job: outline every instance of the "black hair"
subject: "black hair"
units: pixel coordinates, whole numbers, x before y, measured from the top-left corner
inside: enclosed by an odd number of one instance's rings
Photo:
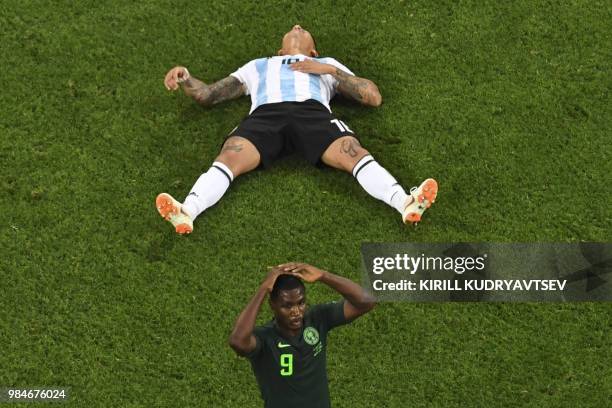
[[[285,290],[292,290],[300,287],[305,294],[305,287],[303,283],[300,279],[295,276],[287,274],[280,274],[277,278],[273,286],[273,288],[270,294],[270,298],[273,302],[278,298],[280,291]]]

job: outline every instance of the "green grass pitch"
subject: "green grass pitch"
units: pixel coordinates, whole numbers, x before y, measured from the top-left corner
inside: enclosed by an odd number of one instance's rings
[[[606,1],[446,1],[332,2],[38,1],[0,4],[0,161],[3,169],[0,178],[0,386],[71,386],[70,407],[257,407],[262,405],[248,362],[234,356],[226,342],[234,320],[264,276],[266,266],[299,259],[357,280],[361,269],[359,250],[361,242],[452,242],[459,241],[536,242],[610,241],[612,236],[611,41],[612,6]],[[604,407],[612,394],[612,305],[577,302],[573,304],[383,304],[359,322],[331,333],[328,367],[334,407]],[[296,157],[283,160],[270,170],[240,177],[220,203],[197,220],[193,236],[177,237],[155,211],[153,198],[164,190],[182,199],[215,156],[224,137],[249,111],[248,97],[206,110],[179,93],[168,93],[161,82],[167,70],[180,63],[205,82],[221,79],[249,60],[277,52],[282,34],[297,22],[314,33],[321,54],[335,57],[358,74],[376,81],[385,100],[379,109],[367,109],[342,101],[331,107],[359,136],[365,147],[408,188],[431,176],[441,183],[438,200],[417,228],[406,228],[395,211],[366,195],[349,174],[312,168]],[[310,302],[316,303],[337,298],[326,287],[309,286]]]

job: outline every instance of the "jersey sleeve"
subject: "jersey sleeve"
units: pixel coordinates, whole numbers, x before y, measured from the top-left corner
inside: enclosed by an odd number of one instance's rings
[[[245,87],[245,94],[248,95],[251,93],[252,81],[257,75],[256,67],[255,65],[255,61],[253,60],[244,65],[234,72],[229,75],[238,79]]]
[[[336,66],[334,67],[338,68],[352,76],[356,75],[348,68],[344,65],[339,62],[335,59],[334,58],[326,57],[327,58],[323,58],[321,62],[331,65]],[[337,88],[338,82],[333,76],[331,76],[332,80],[332,84],[334,89]]]
[[[315,306],[316,309],[313,311],[317,319],[320,319],[327,329],[330,330],[334,328],[351,322],[345,318],[344,311],[344,300],[341,301],[323,304]]]
[[[264,342],[264,334],[265,330],[261,327],[256,327],[253,332],[253,334],[256,340],[256,345],[254,350],[253,350],[249,353],[245,355],[245,357],[251,360],[256,358],[260,355],[263,348]]]
[[[326,63],[334,66],[341,69],[342,70],[353,76],[355,76],[355,74],[348,68],[344,65],[338,61],[336,59],[328,57],[324,59]]]

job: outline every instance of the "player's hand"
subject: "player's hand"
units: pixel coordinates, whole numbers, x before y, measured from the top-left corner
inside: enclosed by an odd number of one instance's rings
[[[330,74],[334,73],[336,68],[333,65],[321,63],[313,59],[306,59],[306,60],[293,63],[289,66],[292,70],[301,72],[306,73],[322,75],[325,74]]]
[[[325,272],[323,270],[305,263],[292,262],[280,265],[277,267],[285,273],[291,274],[298,277],[304,281],[311,283],[318,281],[322,277]]]
[[[176,66],[169,71],[166,75],[164,80],[164,84],[167,90],[176,91],[179,87],[179,83],[186,81],[190,76],[189,71],[184,67],[180,66]]]
[[[286,272],[283,271],[283,270],[278,267],[271,267],[262,285],[264,287],[267,289],[268,293],[270,293],[278,276]]]

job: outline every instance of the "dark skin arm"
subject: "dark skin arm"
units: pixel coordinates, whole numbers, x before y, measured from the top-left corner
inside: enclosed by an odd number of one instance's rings
[[[321,63],[311,59],[305,60],[291,64],[291,69],[301,72],[321,75],[328,74],[333,76],[338,82],[338,86],[337,90],[344,96],[356,101],[366,106],[379,107],[382,103],[382,97],[376,85],[371,80],[351,75],[333,65]]]
[[[255,294],[237,318],[232,332],[229,338],[229,345],[237,354],[242,356],[246,355],[254,350],[256,346],[256,339],[253,333],[255,326],[257,316],[266,297],[272,290],[274,283],[279,275],[283,273],[281,269],[277,268],[272,268],[269,272],[266,278],[262,283]]]
[[[194,99],[200,104],[208,107],[229,100],[235,99],[245,94],[245,90],[243,85],[237,78],[230,76],[209,85],[190,75],[185,67],[178,66],[171,69],[166,75],[164,82],[167,89],[172,91],[177,90],[180,86],[186,94]]]
[[[342,295],[345,300],[344,305],[344,315],[347,320],[352,320],[368,312],[374,308],[376,304],[375,299],[360,286],[354,282],[348,279],[320,269],[309,264],[293,262],[277,266],[284,272],[292,274],[307,282],[321,282],[327,285]]]

